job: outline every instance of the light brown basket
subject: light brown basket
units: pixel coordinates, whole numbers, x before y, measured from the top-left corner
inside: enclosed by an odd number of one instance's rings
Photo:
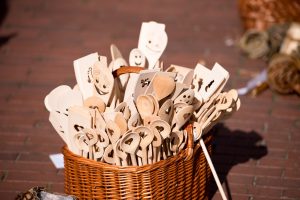
[[[296,22],[300,22],[300,0],[239,0],[239,8],[242,20],[244,24],[244,29],[253,29],[264,30],[272,25],[276,23]]]
[[[202,150],[198,144],[193,147],[192,126],[189,131],[189,135],[187,148],[183,150],[177,155],[150,165],[125,167],[115,166],[100,162],[93,161],[76,155],[69,151],[65,146],[62,150],[64,155],[65,177],[65,193],[77,196],[80,199],[196,199],[208,199],[208,188],[211,177],[211,171]],[[208,134],[203,138],[209,152],[211,153],[212,147],[212,135]]]
[[[76,196],[81,199],[198,199],[207,199],[208,193],[208,186],[211,176],[211,171],[199,144],[194,147],[193,134],[193,126],[190,124],[185,127],[188,137],[188,141],[186,147],[175,156],[169,158],[156,163],[143,166],[132,166],[126,167],[116,166],[84,158],[74,154],[65,146],[62,150],[64,155],[65,193]],[[130,73],[139,73],[143,68],[139,67],[125,66],[113,72],[114,78],[123,74]],[[212,138],[211,134],[207,134],[204,138],[204,141],[210,154],[211,154]]]

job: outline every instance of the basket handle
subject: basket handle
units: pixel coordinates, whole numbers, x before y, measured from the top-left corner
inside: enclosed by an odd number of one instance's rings
[[[144,70],[144,68],[143,67],[131,66],[123,66],[114,71],[112,73],[114,77],[114,78],[118,77],[123,74],[132,73],[138,73],[142,70]]]
[[[185,160],[186,161],[190,160],[193,156],[194,139],[193,134],[193,126],[192,124],[188,124],[186,128],[184,129],[187,131],[188,139],[186,150],[188,150],[185,152],[187,152]]]

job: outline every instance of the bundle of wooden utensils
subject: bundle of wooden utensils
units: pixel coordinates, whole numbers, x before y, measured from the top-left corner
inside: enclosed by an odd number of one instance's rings
[[[142,23],[138,46],[130,52],[129,65],[115,45],[111,45],[112,60],[108,66],[106,57],[93,53],[74,61],[74,66],[77,83],[73,88],[65,85],[58,86],[45,97],[45,105],[50,114],[49,119],[53,126],[72,152],[86,158],[115,165],[126,166],[140,166],[154,163],[175,155],[187,145],[188,132],[184,129],[188,123],[193,125],[193,132],[194,142],[199,141],[203,134],[207,133],[219,120],[226,118],[239,109],[240,103],[236,90],[222,91],[229,77],[229,73],[220,65],[216,63],[211,70],[198,63],[194,70],[183,66],[172,65],[163,71],[163,64],[159,60],[167,44],[167,35],[165,31],[165,25],[154,22]]]

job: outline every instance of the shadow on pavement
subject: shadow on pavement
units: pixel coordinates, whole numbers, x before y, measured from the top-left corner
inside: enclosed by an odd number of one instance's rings
[[[9,5],[7,0],[1,0],[0,3],[0,30],[6,17],[9,11]],[[12,33],[7,35],[1,35],[0,33],[0,48],[7,43],[11,39],[17,35],[16,33]]]
[[[263,139],[257,132],[253,131],[249,132],[245,132],[240,130],[236,130],[232,131],[222,124],[218,124],[212,131],[214,132],[214,140],[212,160],[214,164],[216,170],[224,189],[227,194],[228,199],[231,199],[230,184],[227,180],[227,176],[231,169],[236,165],[247,162],[251,159],[257,160],[267,155],[268,151],[264,143]],[[215,194],[218,190],[217,186],[213,180],[211,183],[209,195],[209,199],[212,199]]]

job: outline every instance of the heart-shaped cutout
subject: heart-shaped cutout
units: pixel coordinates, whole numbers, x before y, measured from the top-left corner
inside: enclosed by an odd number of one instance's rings
[[[140,142],[140,137],[137,133],[133,132],[127,132],[122,138],[120,144],[121,149],[123,149],[123,151],[128,153],[131,154],[135,154]]]
[[[150,126],[151,129],[156,129],[161,135],[163,139],[165,139],[169,137],[171,130],[170,126],[166,121],[160,120],[156,120],[152,122]]]

